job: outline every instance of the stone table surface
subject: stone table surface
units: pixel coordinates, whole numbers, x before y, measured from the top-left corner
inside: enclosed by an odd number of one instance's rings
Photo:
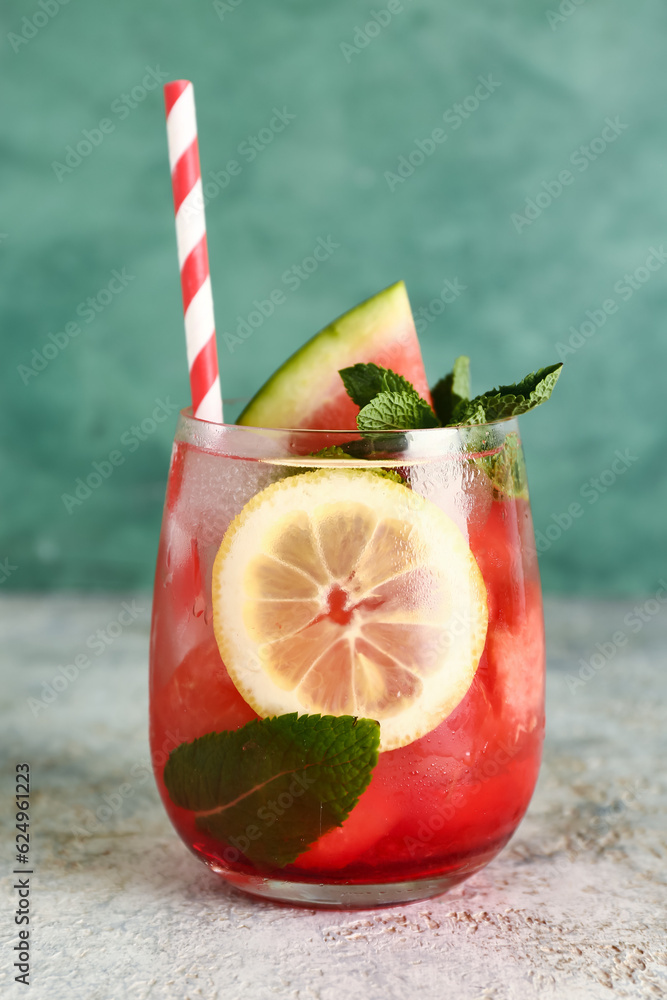
[[[149,598],[113,597],[4,597],[0,603],[2,786],[3,917],[0,987],[3,998],[98,1000],[169,998],[175,1000],[373,1000],[377,998],[475,1000],[650,998],[667,996],[667,670],[667,615],[657,601],[622,603],[551,599],[545,606],[549,646],[548,725],[544,765],[530,810],[507,849],[485,870],[436,900],[379,910],[321,911],[279,906],[247,897],[228,887],[185,850],[165,816],[147,765],[147,653]],[[31,765],[30,990],[14,980],[17,892],[15,885],[14,773],[17,762]],[[93,662],[76,676],[59,671],[85,652]],[[590,664],[598,642],[605,652]]]

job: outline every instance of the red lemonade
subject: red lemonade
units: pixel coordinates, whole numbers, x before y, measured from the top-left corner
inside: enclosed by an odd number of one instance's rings
[[[427,731],[403,745],[380,751],[368,784],[342,824],[326,830],[289,863],[276,865],[254,856],[252,840],[267,827],[281,822],[293,804],[287,792],[267,801],[257,824],[224,839],[203,828],[196,811],[175,804],[162,778],[170,752],[212,732],[235,732],[260,717],[227,671],[215,632],[212,586],[216,556],[230,524],[257,494],[268,493],[273,484],[299,479],[305,469],[265,453],[276,449],[274,441],[246,448],[250,428],[233,431],[246,437],[241,447],[231,448],[219,434],[215,446],[199,447],[190,433],[177,434],[169,481],[155,587],[151,652],[151,747],[159,789],[171,821],[185,843],[213,869],[244,889],[285,898],[277,886],[297,886],[287,898],[336,906],[317,887],[349,887],[348,905],[365,905],[350,887],[389,887],[373,904],[434,894],[477,870],[494,856],[510,838],[528,806],[538,774],[544,727],[544,643],[540,588],[531,517],[521,464],[516,463],[518,440],[514,420],[500,426],[488,456],[461,447],[460,430],[417,431],[415,435],[450,435],[431,459],[410,448],[384,466],[399,478],[395,490],[411,491],[455,527],[480,572],[485,592],[485,637],[470,681],[455,706]],[[361,601],[355,608],[332,588],[317,627],[325,627],[327,617],[341,630],[366,607]],[[515,480],[513,490],[504,490],[495,470],[505,454]],[[328,661],[328,678],[346,673],[344,645]],[[453,628],[465,631],[465,620]]]

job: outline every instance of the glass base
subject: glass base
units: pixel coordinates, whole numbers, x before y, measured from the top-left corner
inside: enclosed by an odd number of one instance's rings
[[[467,878],[486,865],[489,859],[485,858],[481,863],[471,865],[450,874],[407,881],[376,884],[331,884],[284,881],[256,876],[245,876],[210,866],[236,888],[250,895],[270,900],[308,908],[351,909],[380,908],[428,899],[440,895]]]

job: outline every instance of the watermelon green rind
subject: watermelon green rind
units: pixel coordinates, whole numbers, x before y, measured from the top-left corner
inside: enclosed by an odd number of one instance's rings
[[[319,411],[345,411],[351,406],[338,371],[356,363],[373,361],[380,365],[389,366],[386,362],[405,349],[409,362],[407,371],[399,373],[409,377],[423,368],[410,305],[405,286],[402,280],[363,302],[322,330],[295,353],[279,368],[256,394],[240,415],[237,423],[259,427],[318,427],[312,416]],[[347,422],[329,422],[330,427],[320,429],[335,429],[356,426],[346,411]],[[424,385],[415,386],[422,394],[429,393],[423,375]]]

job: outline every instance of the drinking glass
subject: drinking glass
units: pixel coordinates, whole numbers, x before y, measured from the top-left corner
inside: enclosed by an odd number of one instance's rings
[[[279,430],[206,423],[183,411],[179,418],[169,474],[154,590],[150,666],[150,739],[156,780],[169,818],[190,851],[231,884],[251,894],[303,905],[348,908],[388,905],[436,896],[485,866],[510,839],[528,806],[538,774],[544,730],[544,640],[540,583],[521,443],[515,418],[484,425],[360,435],[352,431]],[[315,780],[295,749],[282,748],[283,726],[312,726],[372,742],[345,752],[364,756],[356,771],[346,756],[338,786]],[[306,531],[312,566],[303,568]],[[306,734],[303,754],[314,753]]]

